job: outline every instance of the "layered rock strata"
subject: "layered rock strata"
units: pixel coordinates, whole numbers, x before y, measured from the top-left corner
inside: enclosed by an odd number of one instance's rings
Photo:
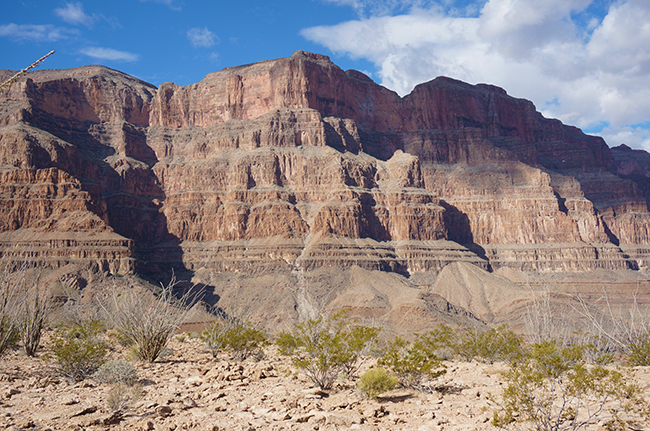
[[[425,271],[439,272],[450,262],[468,262],[484,268],[511,267],[526,270],[565,271],[646,267],[650,245],[646,188],[622,172],[605,141],[541,116],[530,101],[509,97],[501,88],[483,84],[471,85],[443,77],[418,86],[404,99],[356,71],[342,71],[326,57],[299,51],[291,57],[227,69],[207,75],[201,82],[183,87],[165,82],[159,88],[98,65],[69,70],[35,72],[0,94],[0,233],[40,248],[37,232],[72,241],[56,248],[72,260],[85,259],[73,250],[95,243],[98,254],[87,261],[115,272],[133,271],[135,259],[143,272],[156,272],[172,268],[250,271],[262,269],[304,271],[330,266],[352,266],[408,274]],[[106,242],[92,242],[92,236],[101,236]]]

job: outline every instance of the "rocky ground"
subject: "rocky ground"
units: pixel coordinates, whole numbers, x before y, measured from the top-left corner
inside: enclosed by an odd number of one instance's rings
[[[169,344],[174,353],[151,364],[135,362],[143,396],[117,421],[109,412],[106,401],[110,386],[90,379],[74,384],[54,376],[48,371],[49,363],[41,357],[29,359],[17,351],[10,353],[0,361],[0,428],[12,430],[165,430],[348,430],[493,430],[490,421],[494,405],[489,398],[501,393],[500,371],[505,369],[504,365],[487,365],[474,362],[446,362],[448,372],[436,381],[436,389],[430,393],[398,390],[384,395],[378,400],[368,400],[356,389],[354,381],[340,380],[331,391],[316,390],[305,376],[297,373],[288,358],[277,355],[274,348],[268,348],[263,359],[237,362],[224,353],[215,360],[198,339],[178,337]],[[640,368],[635,371],[646,393],[650,394],[650,369]],[[111,359],[124,359],[126,352],[121,348],[111,352]],[[365,358],[362,369],[372,366],[374,358]],[[650,429],[644,424],[634,423],[632,429]],[[588,429],[604,429],[601,422]]]

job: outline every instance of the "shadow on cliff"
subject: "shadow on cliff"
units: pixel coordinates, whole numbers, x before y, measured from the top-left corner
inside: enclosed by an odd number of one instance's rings
[[[486,254],[486,250],[474,241],[468,216],[464,213],[454,206],[441,199],[439,204],[445,209],[444,216],[444,220],[448,230],[448,240],[453,241],[464,246],[471,251],[487,262],[487,268],[491,273],[492,269]]]
[[[78,151],[78,163],[62,165],[45,154],[39,155],[37,168],[57,167],[69,173],[80,181],[81,189],[89,193],[92,203],[88,209],[104,220],[116,233],[134,241],[138,275],[157,285],[166,284],[175,276],[178,281],[177,290],[181,294],[189,289],[202,291],[202,300],[212,306],[220,299],[214,292],[214,286],[192,284],[194,272],[185,266],[180,239],[169,232],[165,215],[161,210],[166,195],[152,169],[158,160],[154,151],[148,144],[144,129],[125,122],[117,124],[98,124],[89,121],[77,122],[63,118],[56,118],[42,111],[36,111],[33,117],[38,127],[75,146]],[[100,140],[102,133],[105,139]]]

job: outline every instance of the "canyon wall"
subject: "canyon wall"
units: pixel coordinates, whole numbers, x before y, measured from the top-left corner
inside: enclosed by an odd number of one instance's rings
[[[613,152],[602,139],[542,116],[529,101],[508,96],[505,90],[485,84],[473,85],[442,77],[420,85],[403,99],[357,71],[343,71],[324,56],[298,51],[290,57],[227,69],[207,75],[201,82],[183,87],[170,83],[154,86],[106,67],[88,66],[75,69],[38,71],[0,92],[0,247],[6,250],[19,243],[32,248],[35,259],[55,268],[72,262],[105,271],[153,274],[171,269],[254,272],[271,270],[298,273],[325,267],[356,267],[407,274],[438,272],[451,262],[467,262],[488,270],[506,267],[532,271],[571,271],[646,268],[650,254],[650,218],[645,165],[633,167],[625,148]],[[0,79],[12,72],[0,70]]]

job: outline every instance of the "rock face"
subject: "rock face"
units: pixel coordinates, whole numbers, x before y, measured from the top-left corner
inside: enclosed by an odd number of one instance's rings
[[[610,150],[601,138],[584,135],[580,130],[543,117],[529,101],[509,97],[504,90],[486,84],[472,85],[442,77],[418,86],[404,99],[356,71],[344,72],[324,56],[297,51],[292,57],[226,69],[206,76],[201,82],[184,87],[165,82],[158,88],[105,67],[89,66],[70,70],[38,71],[0,93],[0,246],[22,242],[41,250],[42,242],[56,239],[56,259],[44,251],[38,253],[50,267],[83,262],[114,272],[155,272],[177,267],[193,271],[278,271],[299,272],[330,266],[351,266],[407,274],[431,271],[438,273],[450,262],[468,262],[485,269],[508,267],[525,270],[559,271],[645,268],[650,254],[650,219],[645,159],[627,157],[624,150]]]

